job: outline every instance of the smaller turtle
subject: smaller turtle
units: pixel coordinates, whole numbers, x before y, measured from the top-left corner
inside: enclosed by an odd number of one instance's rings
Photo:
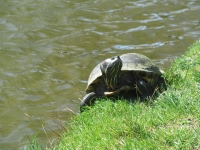
[[[141,98],[146,99],[152,97],[154,90],[156,86],[160,87],[161,85],[165,83],[162,75],[163,71],[158,68],[149,58],[141,54],[135,53],[128,53],[120,56],[116,56],[107,59],[97,65],[92,71],[90,75],[88,80],[88,84],[86,90],[87,95],[83,98],[81,102],[80,109],[81,109],[86,105],[91,106],[97,98],[104,97],[114,96],[118,95],[123,92],[134,91],[137,96]]]

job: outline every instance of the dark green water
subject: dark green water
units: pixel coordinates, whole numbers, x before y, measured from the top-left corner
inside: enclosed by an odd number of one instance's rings
[[[0,5],[0,149],[20,149],[25,145],[29,144],[29,138],[32,138],[34,134],[38,134],[38,139],[43,143],[48,142],[43,127],[51,141],[58,137],[52,131],[62,133],[59,129],[59,123],[67,122],[73,115],[68,109],[72,110],[74,113],[78,113],[80,100],[84,95],[84,90],[86,86],[89,73],[95,65],[108,57],[115,55],[120,55],[124,53],[135,52],[141,53],[151,58],[159,66],[164,69],[169,67],[172,60],[185,52],[189,46],[197,40],[200,36],[200,1],[196,0],[165,0],[161,2],[157,0],[125,0],[121,1],[111,0],[51,0],[47,1],[27,0],[16,1],[12,0],[1,0]]]

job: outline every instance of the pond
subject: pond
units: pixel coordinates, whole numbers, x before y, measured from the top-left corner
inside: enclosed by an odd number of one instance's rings
[[[48,1],[28,0],[15,1],[11,0],[2,0],[0,3],[0,149],[20,149],[29,144],[29,140],[37,133],[37,139],[42,143],[48,143],[48,139],[51,141],[58,138],[57,134],[62,134],[62,128],[61,123],[68,122],[73,116],[79,112],[80,99],[85,95],[84,91],[87,84],[87,80],[90,73],[94,66],[106,58],[117,55],[134,52],[144,54],[153,60],[157,65],[163,69],[169,68],[173,59],[185,53],[188,47],[200,37],[200,1],[196,0],[165,0],[161,2],[156,0],[125,0],[121,1],[111,0],[52,0]]]

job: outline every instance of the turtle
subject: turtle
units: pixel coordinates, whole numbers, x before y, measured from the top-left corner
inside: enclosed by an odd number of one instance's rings
[[[93,104],[96,99],[102,97],[107,97],[119,95],[128,91],[130,91],[142,99],[147,99],[151,98],[153,94],[156,87],[161,87],[162,83],[164,86],[165,82],[164,78],[162,75],[164,71],[162,70],[153,63],[151,59],[141,54],[137,53],[128,53],[116,56],[106,59],[97,65],[92,71],[89,76],[88,83],[86,89],[86,94],[83,98],[80,105],[80,109],[87,105],[89,106]]]

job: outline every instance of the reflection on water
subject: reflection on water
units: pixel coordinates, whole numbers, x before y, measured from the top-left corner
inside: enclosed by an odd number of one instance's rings
[[[5,149],[5,148],[16,149],[28,144],[30,139],[34,134],[38,134],[38,138],[44,143],[47,142],[43,127],[51,140],[58,137],[52,131],[59,133],[61,132],[58,128],[60,122],[68,121],[74,115],[69,109],[78,114],[80,100],[78,99],[83,97],[89,73],[97,63],[108,57],[130,52],[139,52],[149,57],[155,61],[157,65],[163,68],[168,68],[172,60],[184,53],[191,44],[199,38],[200,32],[199,13],[200,15],[200,2],[195,0],[189,0],[176,1],[166,0],[162,2],[144,0],[138,1],[134,1],[126,0],[122,1],[106,0],[97,0],[93,1],[89,0],[74,0],[63,1],[59,0],[43,1],[24,0],[20,1],[0,1],[0,119],[0,148]]]

